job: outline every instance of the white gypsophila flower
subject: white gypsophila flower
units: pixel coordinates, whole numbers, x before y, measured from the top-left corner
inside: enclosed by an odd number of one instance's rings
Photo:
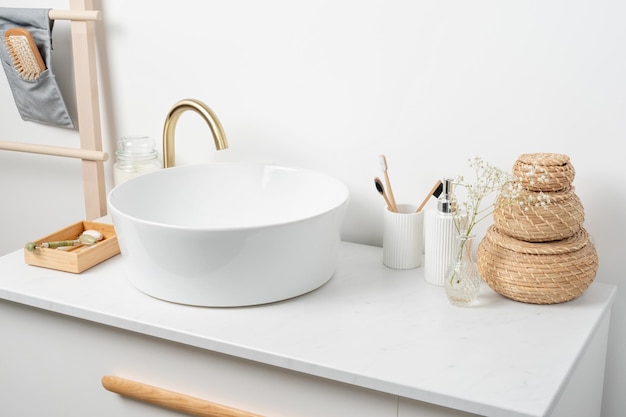
[[[528,177],[529,185],[533,186],[537,183],[544,183],[544,184],[548,182],[548,178],[545,170],[543,167],[539,166],[537,161],[534,161],[531,166],[526,168],[526,172],[525,176]]]
[[[518,178],[484,161],[479,156],[468,160],[470,168],[474,170],[475,177],[473,182],[467,182],[463,176],[458,177],[455,183],[464,189],[466,198],[461,201],[455,198],[455,205],[454,216],[456,228],[458,233],[470,235],[477,224],[491,215],[496,207],[512,204],[519,204],[525,210],[534,207],[547,206],[550,202],[549,195],[542,192],[535,193],[529,192],[523,184],[522,178]],[[535,164],[526,174],[527,182],[534,185],[534,181],[545,182],[546,178],[545,174],[537,174],[544,170]],[[485,199],[492,194],[496,195],[490,203],[486,203]]]

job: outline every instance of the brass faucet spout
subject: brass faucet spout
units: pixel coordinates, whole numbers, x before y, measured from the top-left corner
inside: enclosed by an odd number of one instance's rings
[[[175,166],[175,130],[178,120],[183,113],[189,110],[195,111],[203,118],[208,125],[212,133],[217,151],[228,148],[228,143],[222,126],[216,114],[205,104],[198,100],[192,99],[185,99],[176,103],[170,110],[167,115],[163,131],[163,166],[166,168]]]

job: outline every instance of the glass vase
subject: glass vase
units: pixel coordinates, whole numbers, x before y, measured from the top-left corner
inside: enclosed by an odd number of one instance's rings
[[[481,283],[481,278],[477,267],[472,256],[472,248],[475,235],[460,234],[456,236],[456,247],[454,259],[452,263],[447,270],[444,285],[446,294],[449,301],[452,305],[459,306],[471,306],[477,299]]]

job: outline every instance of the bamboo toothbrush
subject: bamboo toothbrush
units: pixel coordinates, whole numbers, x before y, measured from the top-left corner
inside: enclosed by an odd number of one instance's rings
[[[387,208],[391,211],[393,211],[391,207],[391,202],[387,194],[384,186],[380,178],[375,176],[374,180],[375,186],[379,194],[382,195],[384,199],[387,204]]]
[[[46,68],[45,64],[34,40],[31,34],[28,30],[21,28],[11,28],[6,30],[5,35],[5,44],[12,60],[13,66],[16,71],[21,78],[26,81],[33,81],[37,80]]]
[[[388,174],[388,166],[387,161],[385,155],[380,155],[379,158],[380,164],[384,175],[386,186],[386,192],[388,196],[389,202],[389,206],[391,211],[396,212],[398,211],[394,195],[392,189]]]
[[[416,213],[422,211],[422,210],[430,198],[431,197],[433,197],[438,198],[441,194],[443,191],[443,183],[439,180],[438,180],[425,198],[420,205],[416,211]]]

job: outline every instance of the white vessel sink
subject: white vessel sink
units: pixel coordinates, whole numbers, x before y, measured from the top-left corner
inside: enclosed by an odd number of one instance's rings
[[[269,165],[217,163],[168,168],[132,179],[114,188],[108,196],[108,204],[129,280],[137,289],[162,300],[191,305],[221,307],[246,306],[274,302],[301,295],[322,286],[334,275],[336,253],[340,238],[340,228],[349,195],[347,187],[341,182],[331,177],[314,171]]]

